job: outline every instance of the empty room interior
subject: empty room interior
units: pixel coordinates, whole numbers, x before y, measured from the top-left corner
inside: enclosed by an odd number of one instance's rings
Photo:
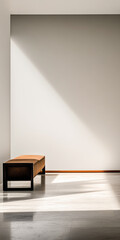
[[[0,7],[0,240],[88,240],[120,240],[120,0],[78,0],[56,0],[20,0],[0,0]]]

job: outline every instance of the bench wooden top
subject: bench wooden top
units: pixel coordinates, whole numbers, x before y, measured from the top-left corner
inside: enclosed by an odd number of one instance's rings
[[[15,163],[31,163],[35,164],[39,161],[40,161],[45,158],[45,156],[39,155],[22,155],[20,156],[19,156],[13,159],[7,161],[4,163],[12,163],[10,164]]]

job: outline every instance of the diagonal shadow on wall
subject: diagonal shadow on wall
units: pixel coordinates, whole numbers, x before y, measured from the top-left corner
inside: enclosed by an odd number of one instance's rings
[[[11,21],[11,37],[36,67],[70,107],[74,111],[78,118],[83,120],[86,124],[108,150],[112,160],[107,168],[113,169],[112,168],[120,169],[119,160],[120,124],[120,107],[119,109],[120,97],[119,93],[120,85],[119,77],[120,75],[120,17],[118,16],[12,16]],[[113,163],[113,157],[116,162]]]

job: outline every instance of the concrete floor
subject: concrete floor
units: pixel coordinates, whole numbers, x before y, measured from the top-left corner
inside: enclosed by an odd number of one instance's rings
[[[0,192],[0,240],[25,240],[31,240],[35,239],[48,240],[76,240],[80,239],[82,240],[95,239],[100,240],[105,239],[116,240],[120,239],[120,174],[114,173],[116,174],[94,173],[70,174],[46,174],[46,177],[38,175],[35,179],[35,190],[32,192],[3,192],[1,185]],[[25,181],[24,186],[29,185]],[[16,187],[20,183],[14,183]]]

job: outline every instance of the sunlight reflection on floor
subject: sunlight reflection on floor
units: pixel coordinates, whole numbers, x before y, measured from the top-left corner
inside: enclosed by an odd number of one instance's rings
[[[114,192],[106,178],[106,175],[102,173],[97,174],[93,173],[79,174],[70,174],[58,174],[55,178],[53,173],[53,182],[49,182],[49,174],[46,175],[45,180],[46,178],[45,189],[40,190],[36,190],[37,187],[39,189],[40,181],[40,176],[36,176],[35,183],[35,191],[31,192],[14,192],[16,193],[10,192],[6,193],[0,192],[0,212],[30,212],[53,211],[73,211],[106,210],[116,210],[120,209],[120,206]],[[50,178],[52,178],[51,174]]]

